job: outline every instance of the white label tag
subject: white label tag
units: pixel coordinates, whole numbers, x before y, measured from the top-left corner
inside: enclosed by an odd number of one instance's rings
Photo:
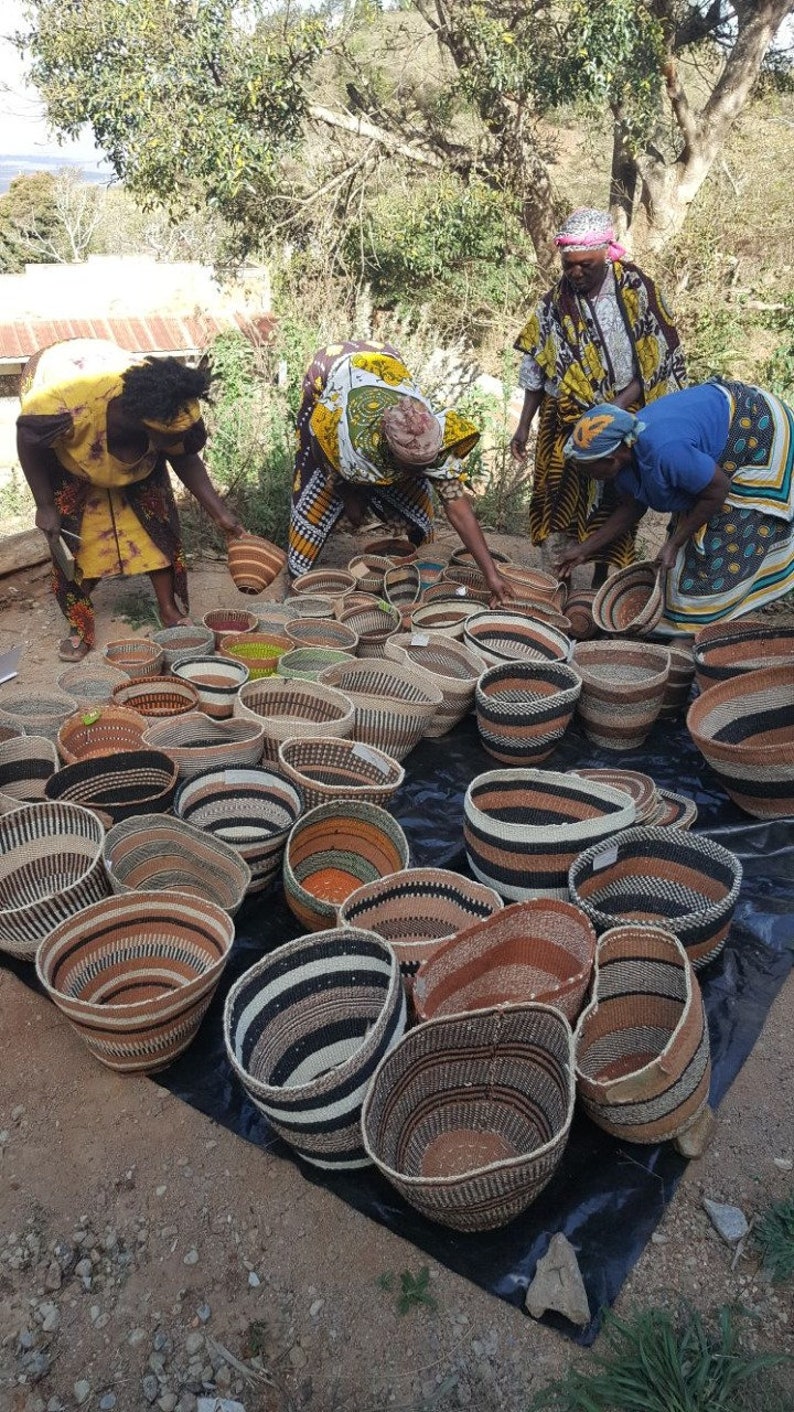
[[[592,865],[594,871],[598,871],[615,863],[618,857],[618,845],[615,844],[594,857]]]
[[[429,645],[430,640],[428,634],[416,633],[411,636],[410,645],[414,647],[424,647]]]
[[[459,597],[467,597],[467,592],[465,585],[459,585],[455,590],[455,595]]]
[[[370,571],[365,564],[358,564],[349,568],[349,571],[355,579],[359,580],[366,576]]]
[[[368,763],[377,769],[382,774],[388,773],[388,765],[375,754],[365,745],[361,743],[356,743],[353,747],[352,754]]]

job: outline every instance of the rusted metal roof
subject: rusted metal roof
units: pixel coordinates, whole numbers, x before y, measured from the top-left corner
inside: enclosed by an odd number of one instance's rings
[[[171,354],[193,353],[205,349],[218,334],[237,328],[255,341],[267,339],[275,321],[268,315],[253,317],[242,314],[215,315],[199,314],[191,316],[151,316],[143,318],[124,317],[99,319],[18,320],[0,321],[0,362],[18,362],[27,358],[37,351],[59,341],[74,338],[94,338],[107,339],[134,353]]]

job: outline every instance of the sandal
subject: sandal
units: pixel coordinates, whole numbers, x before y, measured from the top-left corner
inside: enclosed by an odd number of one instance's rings
[[[91,645],[77,634],[73,634],[59,642],[58,656],[61,661],[73,663],[81,661],[91,649]]]

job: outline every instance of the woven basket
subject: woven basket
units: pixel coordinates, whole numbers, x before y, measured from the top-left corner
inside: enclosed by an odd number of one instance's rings
[[[232,716],[239,691],[249,681],[249,668],[245,663],[228,657],[205,656],[187,661],[176,661],[173,667],[174,676],[194,687],[198,694],[200,712],[216,720],[224,720]]]
[[[422,556],[415,561],[416,567],[419,573],[420,585],[420,590],[422,594],[430,587],[441,580],[446,565],[445,560]]]
[[[449,567],[461,566],[476,567],[476,561],[471,551],[461,547],[455,549],[449,556],[448,563]],[[504,565],[508,566],[513,563],[509,556],[488,546],[490,556],[499,569]]]
[[[536,599],[548,602],[560,612],[566,607],[567,595],[567,585],[540,571],[521,567],[513,564],[500,566],[500,574],[514,590],[519,598]]]
[[[308,810],[320,804],[347,799],[355,799],[385,807],[404,779],[405,773],[399,763],[383,752],[351,740],[328,737],[287,739],[280,744],[278,751],[279,769],[301,792]]]
[[[41,691],[33,692],[17,692],[0,694],[0,727],[7,727],[10,731],[43,737],[54,741],[62,724],[77,708],[77,700],[64,692]]]
[[[360,885],[409,867],[408,843],[400,826],[386,811],[374,805],[356,800],[344,800],[322,804],[307,812],[293,827],[285,848],[283,874],[285,898],[292,912],[307,930],[318,930],[336,922],[337,909]]]
[[[215,633],[209,628],[204,626],[178,625],[155,632],[151,640],[163,649],[163,671],[170,672],[176,660],[186,661],[211,654],[215,647]]]
[[[439,633],[456,640],[463,640],[465,622],[478,605],[474,605],[455,599],[441,600],[430,603],[422,602],[412,610],[410,621],[412,631]]]
[[[275,1132],[310,1164],[332,1170],[355,1169],[368,1165],[369,1159],[363,1149],[360,1128],[362,1102],[375,1066],[403,1035],[406,1022],[406,1001],[395,957],[388,946],[373,934],[353,929],[333,929],[287,943],[251,967],[230,990],[224,1010],[224,1036],[229,1063],[253,1104],[265,1115]]]
[[[581,679],[572,668],[561,662],[540,663],[516,662],[492,667],[483,673],[476,689],[476,713],[481,742],[487,752],[503,763],[510,765],[540,764],[552,754],[570,724],[581,689]]]
[[[178,790],[174,807],[177,817],[213,835],[238,853],[250,869],[251,877],[246,893],[261,892],[281,871],[284,847],[290,830],[305,808],[300,790],[276,771],[258,768],[205,770],[183,783]]]
[[[521,902],[536,897],[568,898],[568,869],[583,848],[619,833],[634,822],[634,802],[622,791],[568,774],[532,769],[490,771],[475,778],[468,787],[464,801],[464,842],[471,870],[479,880],[494,888],[503,898]]]
[[[408,633],[395,635],[386,645],[386,657],[414,670],[439,690],[442,696],[442,706],[431,718],[425,729],[425,737],[435,737],[445,735],[473,708],[475,689],[484,669],[484,663],[477,653],[441,634]]]
[[[257,615],[250,611],[231,608],[213,610],[204,615],[202,625],[213,633],[215,651],[219,652],[222,639],[226,636],[257,632],[259,628],[259,621]]]
[[[408,1033],[377,1067],[361,1111],[364,1150],[405,1200],[432,1221],[463,1231],[491,1230],[509,1223],[532,1203],[554,1175],[568,1141],[574,1106],[573,1044],[570,1026],[559,1010],[529,1004],[431,1020]]]
[[[383,596],[388,603],[402,614],[409,610],[418,602],[422,589],[419,570],[415,562],[391,567],[386,571],[383,581]]]
[[[199,710],[199,698],[197,689],[188,682],[172,676],[129,679],[124,685],[114,688],[113,703],[117,706],[126,707],[147,718],[169,718]]]
[[[363,547],[362,554],[368,557],[372,556],[388,558],[392,563],[405,563],[418,557],[419,551],[417,546],[408,538],[392,537],[381,537],[368,542]]]
[[[105,829],[91,812],[69,802],[30,803],[0,816],[0,949],[23,960],[34,960],[39,943],[59,923],[80,913],[86,906],[108,895],[110,890],[100,852]]]
[[[291,639],[285,635],[267,635],[259,633],[226,636],[221,639],[220,651],[223,656],[243,662],[248,668],[250,681],[274,675],[280,657],[292,648]]]
[[[234,929],[229,916],[214,904],[171,893],[143,892],[126,897],[112,897],[88,907],[82,914],[56,927],[39,949],[36,969],[43,988],[98,1061],[119,1072],[154,1073],[174,1061],[191,1043],[218,985],[233,943]]]
[[[317,681],[323,671],[332,666],[350,660],[351,654],[347,652],[316,647],[303,647],[294,649],[286,653],[279,659],[276,671],[278,677],[288,680],[302,680]]]
[[[693,655],[696,681],[701,692],[705,692],[710,686],[735,676],[776,666],[784,666],[794,672],[794,627],[784,627],[767,619],[745,618],[735,621],[715,624],[702,629],[694,639]]]
[[[607,579],[598,591],[592,605],[592,619],[598,628],[608,633],[640,636],[651,632],[662,618],[664,606],[659,569],[651,561],[640,561],[616,572]]]
[[[595,954],[596,934],[584,912],[564,901],[537,899],[512,905],[461,931],[423,963],[414,981],[413,998],[417,1017],[424,1020],[502,1005],[535,1002],[556,1007],[573,1024],[579,1014],[590,981]]]
[[[485,607],[489,604],[491,595],[488,589],[478,590],[463,584],[456,584],[442,577],[442,579],[425,590],[422,595],[422,603],[426,605],[441,601],[445,603],[451,601],[470,605],[472,611]]]
[[[339,689],[350,701],[354,710],[354,724],[351,734],[360,742],[374,746],[400,761],[416,746],[442,703],[441,692],[421,674],[414,670],[389,661],[354,661],[327,669],[322,675],[323,683]]]
[[[638,747],[644,742],[656,722],[663,700],[669,673],[670,657],[666,647],[654,644],[613,641],[577,643],[572,664],[580,674],[583,683],[578,705],[578,714],[586,735],[594,744],[615,750],[626,750]]]
[[[597,635],[597,629],[593,617],[593,604],[596,594],[596,590],[578,590],[568,595],[565,606],[565,614],[571,624],[567,634],[575,641],[582,641],[591,639]]]
[[[398,959],[403,976],[413,976],[423,962],[434,955],[450,938],[502,909],[502,900],[493,890],[447,869],[428,867],[408,869],[366,884],[352,893],[339,909],[339,925],[362,927],[379,935],[391,945]]]
[[[60,690],[75,700],[77,708],[90,709],[96,705],[110,701],[113,688],[128,681],[127,674],[108,664],[93,662],[89,664],[83,662],[70,665],[56,677],[56,684]]]
[[[357,634],[359,639],[356,653],[357,657],[384,657],[387,640],[402,628],[402,618],[399,610],[384,602],[376,606],[357,607],[347,608],[341,613],[339,621],[348,626]]]
[[[50,777],[45,788],[46,797],[53,800],[64,800],[95,810],[114,824],[141,813],[166,813],[171,809],[177,782],[176,764],[160,750],[149,747],[144,735],[144,748],[105,756],[84,758],[65,766]]]
[[[348,566],[348,572],[353,576],[357,588],[364,592],[372,594],[378,597],[382,597],[384,574],[394,566],[391,559],[384,556],[369,554],[359,554],[350,559]]]
[[[655,823],[659,812],[660,792],[652,778],[644,773],[616,768],[583,768],[575,767],[571,772],[583,778],[606,784],[625,792],[633,799],[635,806],[635,821],[637,825]]]
[[[508,609],[510,613],[526,617],[553,628],[564,635],[570,638],[570,620],[565,614],[560,612],[550,603],[534,599],[510,599]]]
[[[211,902],[232,915],[237,911],[251,883],[250,869],[237,851],[213,834],[187,823],[181,818],[144,814],[115,825],[107,834],[103,846],[103,858],[114,894],[123,894],[138,891],[178,892]]]
[[[0,726],[0,742],[4,742],[12,739],[16,739],[24,735],[26,730],[21,726],[13,726],[3,723]]]
[[[322,618],[331,618],[335,616],[337,603],[343,606],[351,596],[350,594],[338,599],[328,596],[313,594],[297,595],[290,599],[286,605],[291,609],[291,615],[285,623],[284,628],[295,619],[309,617],[313,619]]]
[[[719,954],[727,938],[742,880],[742,867],[736,856],[712,840],[677,828],[635,827],[582,852],[569,869],[570,898],[589,915],[599,933],[626,922],[661,927],[676,934],[696,970],[702,968]]]
[[[263,604],[257,614],[258,624],[258,631],[267,634],[275,632],[278,636],[285,634],[287,624],[297,617],[295,601],[291,600],[287,602],[268,601]],[[323,612],[317,616],[324,616]]]
[[[228,569],[237,589],[244,594],[257,595],[269,586],[286,566],[286,555],[283,550],[265,538],[250,534],[244,534],[228,543]]]
[[[68,718],[59,731],[57,739],[58,752],[65,764],[72,764],[80,760],[144,749],[142,738],[147,726],[147,720],[136,711],[113,705],[101,705],[90,711],[79,712]]]
[[[104,659],[111,665],[123,671],[130,678],[160,675],[164,669],[164,649],[152,640],[136,638],[125,638],[109,642],[103,650]]]
[[[501,662],[519,660],[536,661],[569,661],[573,645],[566,635],[549,626],[517,614],[508,612],[485,611],[472,614],[464,625],[464,642],[482,656],[487,665],[497,665]]]
[[[316,569],[296,577],[291,583],[291,594],[302,597],[307,594],[324,596],[336,599],[342,597],[357,587],[356,578],[346,570]]]
[[[174,764],[181,779],[191,778],[202,771],[211,768],[242,768],[258,765],[262,756],[265,736],[263,722],[233,718],[216,721],[199,712],[192,712],[178,718],[150,723],[144,735],[144,741],[150,748],[164,752]]]
[[[592,1000],[580,1018],[575,1034],[576,1090],[587,1115],[602,1129],[625,1142],[653,1144],[673,1138],[693,1124],[707,1103],[711,1076],[709,1034],[700,990],[682,946],[668,931],[651,927],[618,926],[606,932],[598,944]]]
[[[483,573],[475,563],[450,563],[442,573],[442,581],[453,586],[463,586],[490,597],[490,589]]]
[[[345,738],[353,734],[354,710],[351,701],[341,692],[312,681],[288,680],[277,677],[249,684],[242,689],[235,706],[235,717],[242,720],[253,721],[264,730],[262,760],[276,762],[280,742],[296,737],[327,736]]]
[[[31,802],[43,799],[46,781],[58,768],[58,757],[53,742],[45,737],[26,735],[0,743],[0,792],[6,797],[21,802]]]
[[[658,789],[658,809],[656,815],[651,822],[656,827],[671,827],[689,830],[697,820],[698,814],[697,806],[691,798],[663,789]]]
[[[794,815],[794,666],[779,665],[754,672],[741,674],[711,687],[692,704],[687,715],[687,726],[693,740],[727,793],[742,810],[756,818],[776,818]]]
[[[670,669],[658,720],[674,720],[684,714],[689,698],[695,670],[694,660],[691,647],[673,643],[667,643],[670,660]]]
[[[358,634],[349,626],[332,618],[304,618],[299,620],[292,620],[285,628],[285,634],[296,648],[320,648],[355,655],[358,644]]]

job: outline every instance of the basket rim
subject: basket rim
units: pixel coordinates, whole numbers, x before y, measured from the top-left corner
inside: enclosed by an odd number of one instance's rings
[[[727,867],[733,873],[733,882],[727,894],[721,899],[703,908],[677,915],[675,919],[676,932],[694,924],[720,920],[735,905],[741,889],[743,874],[742,864],[735,854],[708,836],[654,825],[641,825],[627,828],[585,849],[573,861],[568,872],[568,884],[571,900],[590,915],[608,918],[610,923],[609,930],[615,930],[614,917],[604,913],[587,900],[579,897],[577,890],[577,870],[582,871],[590,865],[599,854],[614,847],[619,851],[622,843],[658,844],[668,848],[678,841],[680,847],[690,847]],[[657,922],[646,922],[632,918],[621,925],[653,928],[664,931]]]
[[[115,844],[129,836],[139,833],[143,836],[152,830],[171,832],[177,840],[186,833],[197,842],[209,847],[232,868],[238,869],[239,878],[230,878],[230,890],[234,895],[230,901],[229,907],[221,909],[233,915],[241,905],[252,880],[251,869],[240,853],[224,840],[209,831],[198,827],[181,818],[171,814],[140,813],[116,823],[107,832],[102,844],[102,858],[115,886],[123,888],[125,892],[136,894],[139,890],[119,876],[115,865],[111,867],[110,855]],[[179,888],[148,889],[152,891],[183,892]],[[202,894],[199,900],[201,904],[211,900]]]
[[[207,750],[230,744],[246,744],[255,742],[264,732],[264,723],[257,727],[256,721],[251,718],[231,716],[220,720],[210,716],[199,710],[191,710],[178,716],[153,719],[146,727],[145,736],[149,736],[150,732],[171,728],[181,732],[186,726],[194,727],[210,734],[219,733],[219,738],[210,745],[204,744],[198,745],[172,743],[168,747],[145,741],[146,746],[150,749],[168,755],[170,750],[202,749]],[[238,726],[248,727],[254,733],[241,736],[237,731]],[[231,725],[232,729],[231,734],[225,734]]]
[[[276,767],[261,765],[251,766],[227,766],[217,765],[197,773],[180,781],[174,800],[174,808],[175,816],[188,823],[180,812],[183,796],[198,785],[209,786],[215,781],[220,785],[227,785],[231,788],[245,784],[246,780],[229,776],[266,776],[278,786],[289,791],[294,801],[297,815],[293,823],[302,815],[304,802],[299,787]],[[285,834],[292,825],[285,827]]]
[[[351,737],[317,736],[290,736],[279,741],[278,748],[279,763],[283,770],[288,771],[314,788],[321,788],[325,790],[348,790],[352,788],[365,788],[369,790],[381,788],[387,788],[394,791],[401,786],[405,776],[405,770],[400,762],[379,747],[356,741]],[[285,758],[285,750],[291,746],[304,747],[313,745],[333,748],[340,747],[349,754],[354,755],[357,748],[388,762],[389,774],[385,775],[381,786],[376,780],[364,785],[327,785],[314,781],[289,760]],[[396,771],[396,780],[392,777]]]
[[[363,894],[368,893],[405,875],[413,882],[424,880],[438,882],[440,874],[444,881],[447,877],[456,884],[462,883],[470,890],[468,895],[484,902],[490,902],[495,899],[494,913],[500,913],[504,908],[503,899],[488,885],[459,873],[452,869],[427,865],[418,867],[410,866],[360,885],[344,902],[338,905],[337,910],[341,925],[357,925],[345,916],[345,910],[351,905],[370,900],[369,896],[362,899]],[[435,944],[447,938],[427,938],[428,942]],[[421,943],[400,943],[401,946],[422,944]],[[454,933],[455,939],[460,933]]]
[[[595,624],[603,631],[622,635],[635,630],[651,631],[661,617],[664,609],[660,572],[654,562],[649,560],[639,560],[609,576],[598,590],[592,604],[591,612]],[[638,613],[624,625],[618,626],[612,621],[611,610],[613,597],[627,584],[631,585],[635,578],[642,587],[650,580],[648,599]]]
[[[711,753],[722,760],[739,762],[748,749],[758,750],[759,745],[752,745],[753,735],[738,742],[720,741],[705,732],[701,725],[701,718],[706,717],[714,709],[729,704],[739,705],[740,699],[768,689],[787,688],[794,699],[791,664],[778,663],[749,672],[740,672],[724,680],[711,685],[690,704],[686,717],[686,726],[694,742],[704,755]],[[766,758],[775,760],[784,755],[794,756],[794,731],[791,740],[762,746]]]
[[[172,675],[184,680],[193,685],[190,677],[187,673],[199,667],[210,665],[231,668],[236,672],[245,672],[244,676],[238,685],[229,685],[217,686],[210,682],[197,684],[196,689],[200,695],[202,691],[231,693],[236,694],[242,687],[248,684],[250,674],[246,663],[239,659],[217,654],[208,653],[185,660],[176,659],[172,665]]]
[[[529,842],[560,838],[561,834],[550,830],[567,830],[561,837],[576,841],[576,830],[608,819],[616,836],[623,836],[633,821],[635,814],[635,802],[626,792],[599,782],[587,781],[587,793],[593,793],[597,803],[614,804],[618,806],[614,813],[597,815],[563,824],[521,824],[499,823],[500,836],[511,842]],[[534,768],[528,766],[485,771],[470,781],[464,797],[464,820],[483,821],[487,824],[496,821],[473,801],[473,790],[486,784],[525,784],[535,787],[551,784],[570,787],[574,776],[563,772]],[[621,820],[627,815],[625,825]]]
[[[399,822],[385,809],[368,801],[357,799],[344,798],[324,802],[307,811],[293,824],[286,842],[283,860],[283,873],[300,902],[319,914],[336,917],[339,905],[317,896],[305,888],[294,872],[290,857],[294,836],[306,828],[321,822],[326,818],[339,817],[340,809],[358,819],[380,829],[392,843],[399,856],[404,859],[403,867],[396,871],[403,871],[410,868],[410,849],[407,837]]]
[[[53,806],[59,810],[78,811],[80,816],[88,816],[92,827],[97,835],[96,839],[86,838],[93,850],[92,856],[78,877],[68,885],[69,889],[81,884],[102,858],[102,849],[106,832],[103,824],[92,810],[69,800],[55,799],[46,799],[33,802],[19,801],[19,806],[0,815],[0,835],[3,831],[3,820],[10,818],[20,809],[40,811],[44,809],[51,811]],[[39,892],[33,901],[0,908],[0,916],[10,914],[25,914],[43,902],[62,895],[65,889],[59,886],[58,891]],[[50,835],[33,835],[39,840],[54,836]]]

